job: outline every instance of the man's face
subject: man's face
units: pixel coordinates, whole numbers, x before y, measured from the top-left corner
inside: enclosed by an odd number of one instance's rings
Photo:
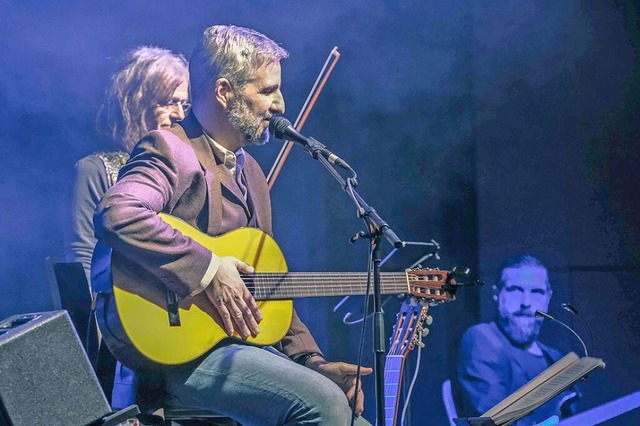
[[[281,84],[281,69],[279,63],[271,63],[262,66],[257,70],[252,80],[235,94],[234,98],[230,101],[226,111],[229,120],[234,128],[238,130],[249,144],[262,145],[269,141],[269,120],[276,114],[283,114],[285,109],[284,99],[280,90]]]
[[[547,311],[552,291],[547,287],[548,277],[546,268],[535,266],[524,266],[516,268],[505,268],[502,273],[502,281],[504,285],[497,295],[497,299],[500,324],[513,341],[525,345],[529,344],[537,339],[543,319],[535,316],[536,310]]]

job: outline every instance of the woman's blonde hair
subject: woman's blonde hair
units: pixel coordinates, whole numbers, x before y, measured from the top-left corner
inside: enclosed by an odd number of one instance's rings
[[[123,66],[112,77],[109,85],[105,93],[105,101],[99,110],[97,119],[98,129],[107,135],[126,152],[130,152],[139,139],[150,130],[147,118],[149,111],[159,105],[165,104],[170,101],[176,88],[188,79],[188,73],[187,62],[184,56],[163,48],[143,46],[135,49],[127,54]]]

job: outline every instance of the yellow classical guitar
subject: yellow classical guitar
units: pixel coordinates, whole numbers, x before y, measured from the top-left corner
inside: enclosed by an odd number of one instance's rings
[[[142,271],[133,263],[113,252],[110,261],[110,274],[102,274],[102,279],[111,279],[113,296],[99,298],[97,315],[101,330],[109,348],[120,361],[133,367],[151,367],[158,364],[175,365],[191,361],[205,353],[227,336],[220,323],[217,312],[204,294],[178,301],[167,297],[166,287],[153,276]],[[269,345],[280,341],[289,329],[293,313],[293,298],[308,297],[365,294],[367,273],[339,272],[316,273],[288,272],[286,262],[278,245],[271,237],[257,229],[243,228],[218,237],[211,237],[169,215],[160,214],[163,220],[183,234],[194,239],[220,256],[233,256],[255,267],[256,273],[242,277],[256,300],[264,317],[257,337],[248,339],[249,344]],[[406,294],[431,300],[450,300],[453,296],[442,288],[446,284],[441,279],[447,274],[437,274],[432,270],[417,269],[398,273],[383,273],[381,286],[383,294]]]

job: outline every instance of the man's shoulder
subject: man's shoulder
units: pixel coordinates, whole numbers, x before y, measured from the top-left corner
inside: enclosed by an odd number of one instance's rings
[[[560,359],[563,355],[563,353],[559,350],[555,348],[542,343],[539,341],[536,342],[543,352],[547,353],[550,358],[554,361],[556,361]]]
[[[159,138],[168,142],[175,143],[180,142],[178,146],[190,145],[190,140],[181,126],[174,125],[173,127],[149,131],[148,136],[155,138]]]
[[[499,332],[494,322],[490,323],[479,323],[470,327],[464,332],[462,340],[464,345],[473,345],[492,346],[499,343]]]
[[[482,322],[484,323],[479,323],[471,326],[465,331],[464,335],[481,335],[494,334],[494,323],[488,323]]]
[[[178,124],[177,124],[162,130],[165,130],[171,133],[181,140],[186,142],[190,139],[185,128],[182,126]]]
[[[174,157],[178,153],[180,158],[185,155],[189,156],[192,152],[194,157],[196,156],[192,142],[186,135],[180,126],[172,126],[172,128],[153,130],[147,133],[136,147],[140,146],[143,147],[148,144],[161,153],[168,154]]]

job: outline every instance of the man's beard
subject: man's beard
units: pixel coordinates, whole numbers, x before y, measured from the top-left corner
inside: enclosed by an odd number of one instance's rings
[[[512,314],[504,311],[500,311],[498,321],[501,327],[510,339],[513,342],[518,345],[526,346],[532,343],[538,338],[543,320],[542,318],[536,317],[534,313],[526,311],[520,311]]]
[[[253,145],[265,145],[269,140],[270,135],[268,129],[261,130],[262,120],[269,120],[273,114],[267,113],[260,115],[254,114],[245,98],[241,96],[237,96],[230,103],[226,113],[229,120],[235,129],[241,132],[246,141]]]

